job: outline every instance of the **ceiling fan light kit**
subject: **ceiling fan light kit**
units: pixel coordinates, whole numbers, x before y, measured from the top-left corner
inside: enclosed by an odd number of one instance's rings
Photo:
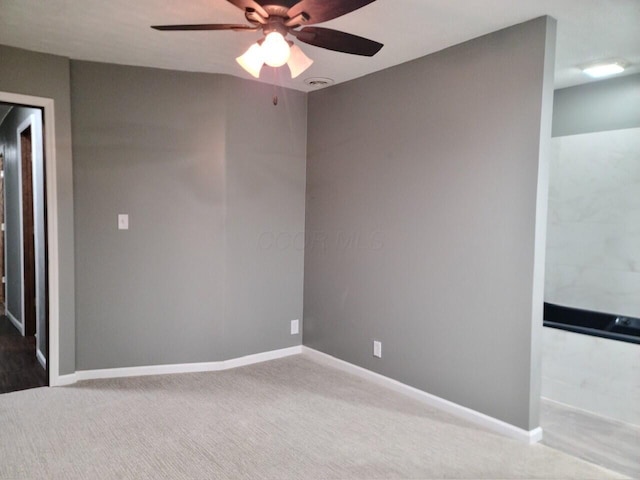
[[[314,63],[293,41],[286,38],[289,34],[301,42],[334,51],[364,56],[373,56],[383,47],[381,43],[336,30],[305,26],[327,21],[354,11],[371,3],[376,0],[226,0],[245,12],[245,18],[251,24],[202,24],[153,26],[154,29],[164,31],[208,31],[229,30],[239,32],[263,32],[263,37],[236,60],[241,67],[255,78],[259,78],[263,65],[277,68],[288,65],[292,78],[296,78]]]
[[[287,42],[280,36],[285,46],[276,42],[269,43],[269,36],[261,45],[258,43],[254,44],[241,56],[236,59],[237,63],[246,71],[256,78],[259,78],[262,67],[266,65],[276,68],[288,64],[292,78],[296,78],[313,64],[313,60],[306,56],[304,52],[296,45],[291,42]],[[269,35],[280,35],[274,32]]]

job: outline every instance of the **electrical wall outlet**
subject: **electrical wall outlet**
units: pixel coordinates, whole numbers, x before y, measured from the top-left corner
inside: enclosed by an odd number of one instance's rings
[[[299,334],[299,320],[297,319],[291,321],[291,328],[290,326],[291,331],[291,335],[295,335]]]
[[[374,339],[373,346],[373,355],[376,357],[381,358],[382,356],[382,349],[381,342],[379,341],[375,341]]]

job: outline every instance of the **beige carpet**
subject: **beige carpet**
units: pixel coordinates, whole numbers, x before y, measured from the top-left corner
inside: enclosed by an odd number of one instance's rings
[[[224,372],[174,375],[84,382],[67,388],[41,389],[0,395],[0,479],[244,479],[417,479],[448,478],[463,479],[568,478],[583,480],[623,477],[542,445],[529,446],[478,429],[459,420],[360,379],[298,356]]]

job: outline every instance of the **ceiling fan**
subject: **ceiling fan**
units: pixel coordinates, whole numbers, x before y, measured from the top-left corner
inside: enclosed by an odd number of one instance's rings
[[[246,71],[258,79],[262,68],[265,64],[275,68],[288,64],[292,77],[296,78],[314,63],[293,41],[286,39],[289,34],[301,42],[334,51],[364,56],[373,56],[382,48],[383,44],[361,37],[332,29],[308,26],[328,21],[354,11],[371,3],[376,0],[226,0],[245,12],[245,17],[249,24],[204,24],[151,26],[154,29],[164,31],[206,31],[229,30],[239,32],[263,32],[263,37],[236,60]]]

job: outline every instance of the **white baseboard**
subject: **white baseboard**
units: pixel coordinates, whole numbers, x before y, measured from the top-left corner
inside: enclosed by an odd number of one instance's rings
[[[6,313],[6,315],[9,319],[11,321],[21,334],[23,337],[24,335],[24,327],[8,309],[7,308]]]
[[[36,350],[36,356],[39,362],[44,369],[46,369],[46,359],[43,354],[40,350]]]
[[[542,438],[543,430],[539,427],[530,431],[520,428],[503,421],[420,390],[390,378],[318,351],[305,346],[303,346],[301,351],[311,359],[323,364],[342,370],[412,398],[430,406],[446,412],[492,431],[529,444],[538,443]]]
[[[101,379],[170,374],[221,371],[291,356],[301,353],[318,362],[350,373],[410,397],[428,405],[508,437],[531,444],[539,442],[542,438],[543,431],[540,427],[529,431],[520,428],[495,418],[420,390],[392,379],[310,348],[303,346],[295,346],[284,349],[260,353],[223,361],[213,362],[134,367],[92,370],[80,370],[73,374],[59,376],[53,386],[59,386],[70,385],[82,380]]]
[[[57,387],[70,385],[75,384],[78,380],[76,373],[72,373],[74,374],[61,375],[54,379],[54,378],[51,379],[50,384],[51,387]]]
[[[640,428],[640,423],[636,423],[626,422],[622,420],[601,414],[601,413],[589,410],[547,397],[543,396],[540,398],[544,401],[552,403],[564,408],[576,411],[589,416],[596,417],[605,421],[621,424],[629,425],[635,428]],[[550,326],[545,328],[551,328]],[[545,377],[543,377],[544,382]]]
[[[164,365],[88,370],[80,370],[73,374],[58,377],[55,386],[69,385],[82,380],[117,378],[170,374],[206,372],[220,371],[254,364],[290,356],[302,353],[302,346],[296,346],[283,349],[260,353],[223,361],[198,363]]]

